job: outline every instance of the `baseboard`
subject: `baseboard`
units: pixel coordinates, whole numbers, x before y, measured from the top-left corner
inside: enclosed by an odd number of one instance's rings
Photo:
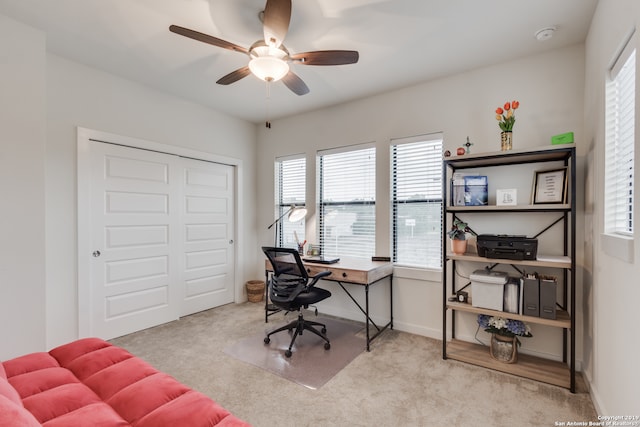
[[[442,334],[442,330],[440,329],[429,328],[419,325],[409,323],[401,322],[394,320],[394,330],[405,332],[430,338],[438,340],[441,340]]]
[[[587,371],[581,373],[589,392],[592,402],[596,411],[598,415],[608,414],[601,399],[596,387],[594,386],[593,381],[591,374]]]
[[[393,329],[396,330],[426,337],[440,340],[442,335],[441,333],[441,329],[428,328],[423,326],[399,321],[394,318]],[[323,307],[322,313],[337,317],[364,323],[365,321],[364,315],[359,311],[333,307]],[[389,321],[389,317],[381,316],[370,314],[371,319],[379,326],[386,325]]]

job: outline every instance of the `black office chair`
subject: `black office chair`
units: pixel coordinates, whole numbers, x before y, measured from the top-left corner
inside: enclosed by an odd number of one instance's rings
[[[289,348],[285,352],[285,357],[291,357],[294,343],[298,335],[302,335],[304,330],[308,330],[325,340],[324,349],[330,349],[330,342],[326,335],[326,325],[318,322],[304,320],[301,309],[306,308],[331,296],[330,291],[315,286],[318,280],[331,274],[329,271],[324,271],[313,277],[309,276],[296,249],[289,248],[261,247],[272,265],[273,273],[269,282],[269,296],[273,304],[287,312],[298,311],[298,319],[268,333],[264,340],[264,344],[269,344],[271,335],[284,330],[291,332],[295,329]],[[320,331],[313,326],[320,326]]]

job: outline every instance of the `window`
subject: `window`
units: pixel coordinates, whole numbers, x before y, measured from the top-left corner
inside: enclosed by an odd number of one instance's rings
[[[371,146],[361,146],[346,149],[321,151],[318,157],[319,234],[322,254],[329,256],[347,256],[369,258],[375,254],[375,194],[376,190],[375,169],[375,148]]]
[[[605,211],[604,215],[605,233],[622,236],[632,236],[633,232],[634,173],[635,117],[635,50],[632,38],[620,54],[610,72],[610,79],[607,83],[606,90],[605,158]]]
[[[441,268],[442,218],[442,135],[436,134],[394,140],[391,149],[391,205],[393,260],[396,264],[416,267]]]
[[[276,175],[275,179],[276,187],[276,218],[279,218],[290,210],[293,204],[297,207],[301,206],[305,206],[306,188],[306,164],[304,156],[293,157],[277,159],[275,170]],[[284,216],[277,225],[276,239],[275,246],[296,248],[296,237],[301,244],[305,239],[305,220],[303,219],[295,223],[288,221],[287,216]]]

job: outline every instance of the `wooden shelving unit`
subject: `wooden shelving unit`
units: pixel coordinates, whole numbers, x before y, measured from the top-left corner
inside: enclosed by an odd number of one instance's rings
[[[538,260],[525,260],[517,261],[505,259],[499,259],[482,257],[475,255],[463,254],[465,255],[458,255],[450,253],[446,255],[448,260],[464,261],[485,263],[506,264],[512,265],[513,264],[525,266],[559,268],[571,268],[572,263],[570,257],[564,256],[538,255]]]
[[[495,360],[490,357],[488,347],[464,341],[454,339],[447,345],[447,352],[448,358],[519,376],[520,376],[570,389],[571,383],[570,373],[565,363],[559,362],[519,353],[517,363],[513,364],[503,363]]]
[[[447,309],[461,311],[478,314],[485,314],[495,316],[507,317],[514,320],[519,320],[524,322],[568,329],[571,329],[571,319],[568,313],[564,310],[557,309],[556,314],[556,319],[548,319],[539,317],[535,317],[503,312],[475,307],[469,303],[451,302],[451,301],[447,303]]]
[[[453,359],[567,388],[574,392],[576,388],[575,355],[575,242],[576,213],[575,204],[575,145],[568,145],[547,147],[535,150],[519,150],[461,156],[444,160],[443,177],[443,194],[445,198],[443,205],[443,249],[448,247],[447,231],[456,214],[488,214],[503,213],[507,214],[556,212],[561,214],[564,233],[564,255],[538,255],[536,260],[491,259],[470,254],[458,255],[447,253],[443,265],[443,359]],[[515,267],[520,266],[558,269],[563,273],[564,299],[561,309],[556,310],[556,319],[540,318],[475,307],[469,303],[452,302],[447,299],[458,290],[455,272],[457,262],[481,263],[485,265],[508,264]],[[569,192],[568,203],[507,206],[449,206],[449,179],[455,171],[472,168],[495,167],[528,163],[541,163],[561,161],[569,168]],[[563,329],[563,358],[561,362],[519,353],[517,363],[509,364],[499,362],[491,358],[488,347],[456,339],[455,315],[450,322],[451,341],[447,341],[448,329],[447,312],[456,313],[485,314]]]
[[[570,211],[571,209],[570,205],[566,204],[537,204],[535,205],[500,206],[491,205],[493,206],[452,206],[448,207],[448,212],[528,212],[561,212]]]

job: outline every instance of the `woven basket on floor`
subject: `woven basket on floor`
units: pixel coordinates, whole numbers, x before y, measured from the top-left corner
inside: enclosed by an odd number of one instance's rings
[[[246,282],[246,287],[248,299],[251,302],[258,302],[262,301],[264,296],[265,290],[265,282],[260,280],[251,280]]]

